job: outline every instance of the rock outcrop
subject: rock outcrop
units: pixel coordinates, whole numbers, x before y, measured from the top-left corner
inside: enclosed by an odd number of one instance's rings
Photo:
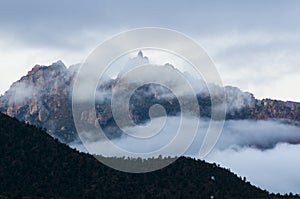
[[[65,65],[60,61],[48,66],[35,65],[29,73],[11,85],[10,89],[0,98],[0,111],[19,120],[47,129],[48,133],[66,143],[71,142],[76,138],[76,130],[73,119],[72,112],[72,91],[78,65],[71,66],[67,69]],[[227,107],[226,119],[244,119],[263,120],[275,118],[282,119],[287,122],[299,125],[300,119],[300,103],[292,102],[286,102],[268,99],[258,100],[250,93],[244,92],[234,87],[225,87]],[[165,109],[168,115],[177,115],[180,111],[180,106],[178,100],[169,90],[158,85],[151,84],[140,87],[136,90],[131,98],[130,105],[130,116],[136,124],[146,122],[149,118],[149,108],[155,104],[161,104]],[[97,126],[98,123],[105,131],[109,137],[115,137],[120,135],[120,131],[114,121],[111,108],[111,94],[117,79],[111,79],[104,84],[98,87],[98,91],[101,97],[95,101],[96,113],[96,119],[92,110],[86,110],[80,113],[80,119],[90,125]],[[211,100],[208,92],[202,92],[197,94],[201,117],[210,117],[211,107]],[[140,52],[137,56],[143,56]],[[219,86],[215,89],[221,89]]]

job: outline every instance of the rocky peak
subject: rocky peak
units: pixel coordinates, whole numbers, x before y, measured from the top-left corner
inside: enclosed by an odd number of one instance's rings
[[[165,67],[169,67],[173,69],[175,69],[175,68],[172,64],[168,63],[164,64]]]
[[[143,52],[141,50],[139,51],[137,56],[139,57],[143,57],[141,58],[145,57],[143,56]]]
[[[47,67],[45,68],[52,71],[61,72],[59,73],[63,72],[66,72],[67,69],[64,63],[60,60],[56,62],[51,64],[51,65]]]
[[[60,60],[58,60],[58,61],[53,63],[52,65],[58,65],[62,67],[66,68],[65,64]]]
[[[74,78],[80,64],[72,66],[67,69],[63,62],[59,61],[47,66],[35,65],[29,73],[13,84],[10,88],[4,95],[0,97],[0,111],[5,113],[18,119],[40,127],[46,128],[51,135],[58,137],[64,142],[68,142],[73,141],[75,135],[75,128],[72,116],[72,93]],[[232,108],[227,110],[227,119],[261,119],[280,118],[292,121],[300,121],[300,104],[293,102],[285,102],[267,99],[263,100],[257,100],[251,93],[243,92],[239,88],[226,86],[225,89],[227,106]],[[180,108],[175,96],[166,95],[165,89],[161,89],[158,86],[148,85],[137,90],[136,95],[132,97],[133,101],[131,108],[132,118],[138,123],[147,120],[149,108],[152,104],[162,104],[166,109],[168,114],[177,115]],[[114,88],[115,79],[107,82],[99,88],[99,99],[96,103],[97,118],[95,120],[92,110],[87,110],[81,113],[81,119],[92,125],[98,123],[105,128],[110,129],[115,128],[111,110],[111,105],[110,100],[112,89],[128,89],[131,85],[122,84],[122,88]],[[210,117],[211,105],[211,101],[210,96],[201,91],[206,91],[203,81],[194,78],[187,74],[183,74],[191,83],[199,86],[197,94],[198,101],[200,108],[201,116]],[[148,59],[141,51],[131,60],[131,64],[138,64],[149,63]],[[214,84],[214,89],[217,97],[218,91],[224,88]],[[112,134],[118,131],[113,129]],[[152,74],[150,70],[148,74]],[[170,64],[169,67],[174,67]]]
[[[53,63],[49,66],[35,65],[28,73],[15,83],[13,83],[9,90],[0,99],[1,111],[8,115],[37,126],[40,126],[49,130],[50,131],[59,132],[59,129],[65,126],[70,126],[67,121],[71,120],[71,101],[70,97],[71,87],[70,85],[73,80],[74,75],[69,75],[68,70],[62,61],[58,61]]]
[[[39,65],[35,65],[29,72],[28,70],[28,75],[32,75],[39,70],[42,66]]]
[[[18,81],[16,82],[30,82],[35,84],[38,83],[47,83],[46,79],[53,79],[53,77],[55,77],[59,76],[63,77],[67,71],[67,69],[63,62],[62,61],[58,61],[56,62],[51,64],[50,66],[36,65],[24,76]]]
[[[129,59],[128,62],[127,62],[119,73],[118,76],[118,78],[122,76],[124,74],[129,70],[136,66],[142,65],[145,64],[149,64],[149,60],[148,57],[144,56],[142,51],[139,51],[137,55],[134,57]]]

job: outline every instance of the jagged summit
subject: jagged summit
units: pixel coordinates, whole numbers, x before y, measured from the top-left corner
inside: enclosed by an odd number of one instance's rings
[[[175,69],[174,65],[170,64],[171,63],[167,63],[163,65],[169,67],[171,67],[169,68]]]
[[[147,64],[149,64],[149,60],[148,57],[144,56],[142,51],[140,50],[136,56],[132,58],[130,58],[120,71],[118,75],[118,77],[120,77],[124,74],[129,70],[136,66]]]
[[[58,60],[58,61],[53,63],[49,66],[47,67],[46,65],[46,69],[47,68],[51,70],[56,70],[65,71],[67,68],[65,64],[60,60]]]
[[[70,139],[70,134],[74,134],[73,125],[71,114],[71,98],[72,86],[70,85],[73,81],[75,73],[68,70],[62,61],[57,61],[48,66],[36,65],[24,76],[19,80],[13,83],[10,88],[0,99],[0,111],[5,113],[10,116],[37,126],[40,126],[47,129],[52,135],[56,136],[56,132],[63,136],[64,141]]]
[[[67,69],[64,63],[60,60],[56,61],[58,62],[55,62],[48,66],[36,64],[30,71],[29,70],[27,75],[32,75],[34,74],[41,69],[44,70],[49,69],[47,70],[52,70],[63,71]]]
[[[37,71],[43,66],[40,65],[35,65],[29,72],[28,70],[28,75],[32,75],[33,74]]]
[[[0,96],[0,111],[10,116],[37,126],[46,128],[51,135],[58,137],[64,142],[70,142],[74,140],[76,130],[72,116],[72,94],[74,79],[79,65],[75,65],[67,69],[62,61],[58,61],[48,66],[35,65],[29,73],[13,84],[7,92],[2,96]],[[227,109],[226,119],[264,119],[277,118],[300,122],[300,104],[293,102],[286,102],[274,100],[261,100],[255,99],[251,93],[246,93],[235,87],[225,87],[227,107],[231,107],[231,109]],[[142,99],[133,103],[132,107],[133,118],[137,118],[137,122],[145,122],[147,119],[148,108],[151,104],[159,102],[166,106],[167,110],[175,116],[181,108],[177,107],[176,98],[169,99],[161,92],[162,90],[154,86],[152,87],[143,87],[138,94],[140,96],[132,99]],[[97,107],[97,119],[93,119],[91,110],[87,110],[81,113],[81,120],[86,121],[90,126],[99,123],[105,127],[109,128],[114,125],[112,116],[110,99],[112,90],[115,86],[116,79],[109,79],[112,81],[105,81],[99,91],[99,103]],[[206,92],[198,92],[197,96],[202,117],[210,117],[211,104],[210,95]],[[130,59],[128,65],[124,65],[123,73],[134,66],[150,63],[148,59],[140,50],[135,58]],[[193,84],[198,86],[203,82],[185,74],[183,75]],[[130,85],[123,84],[119,89],[128,89]],[[148,71],[147,75],[151,75],[157,77],[152,71]],[[153,96],[150,100],[145,100],[147,96]],[[215,90],[221,89],[221,87],[215,86]],[[157,89],[155,93],[148,92]],[[176,79],[172,82],[176,83]],[[212,97],[218,97],[217,95]]]
[[[144,56],[143,52],[141,51],[143,50],[139,50],[138,55],[137,53],[136,57],[132,58],[133,60],[137,59],[141,59],[146,61],[149,62],[149,60],[147,56]]]
[[[144,57],[143,54],[144,53],[140,50],[137,55],[137,56],[141,57]]]
[[[60,60],[58,60],[58,61],[53,63],[52,65],[57,65],[64,66],[65,68],[65,64]]]

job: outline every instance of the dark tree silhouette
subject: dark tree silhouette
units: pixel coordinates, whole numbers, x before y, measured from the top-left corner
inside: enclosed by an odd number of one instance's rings
[[[98,162],[93,156],[81,153],[54,139],[43,130],[18,121],[0,113],[0,198],[93,198],[209,198],[212,196],[215,198],[262,198],[297,197],[291,194],[283,196],[271,194],[258,188],[253,186],[248,182],[243,181],[242,179],[226,169],[220,168],[215,164],[211,164],[189,158],[180,158],[174,163],[163,169],[151,173],[135,174],[120,172],[107,167]],[[125,161],[155,161],[154,158],[147,160],[121,158]],[[111,158],[112,161],[116,158]]]

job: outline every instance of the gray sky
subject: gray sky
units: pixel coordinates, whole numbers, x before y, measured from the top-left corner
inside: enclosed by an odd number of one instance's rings
[[[181,1],[177,0],[155,1],[94,1],[79,1],[61,0],[45,1],[31,0],[23,1],[9,0],[0,0],[0,66],[2,71],[0,81],[0,94],[8,89],[11,83],[17,80],[36,64],[49,64],[61,59],[67,65],[75,64],[84,60],[92,50],[96,48],[101,42],[115,34],[131,28],[155,26],[173,29],[181,32],[191,37],[204,47],[215,63],[225,84],[237,86],[244,90],[253,92],[256,97],[261,98],[267,97],[288,100],[300,101],[300,92],[297,92],[300,74],[300,1],[236,1]]]

